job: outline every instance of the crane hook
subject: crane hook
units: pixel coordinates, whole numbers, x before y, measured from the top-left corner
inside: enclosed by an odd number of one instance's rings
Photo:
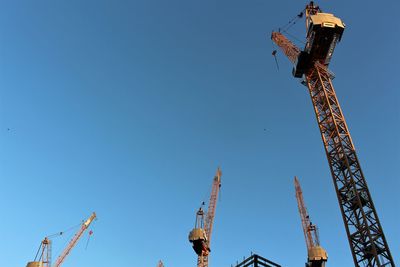
[[[273,50],[272,52],[272,56],[274,57],[278,71],[279,71],[279,67],[277,58],[276,53],[277,55],[277,50]]]

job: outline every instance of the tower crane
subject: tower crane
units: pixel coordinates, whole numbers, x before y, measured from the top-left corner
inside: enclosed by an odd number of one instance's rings
[[[37,254],[33,262],[28,262],[27,267],[60,267],[66,258],[73,248],[77,243],[82,236],[84,232],[88,229],[90,225],[96,218],[96,213],[93,212],[91,216],[87,220],[83,222],[80,228],[69,243],[62,253],[57,259],[55,264],[51,266],[51,243],[50,236],[47,237],[42,241]],[[60,233],[55,235],[61,235],[64,233],[60,232]],[[40,256],[37,258],[39,254],[40,251]]]
[[[301,187],[296,176],[294,180],[295,185],[296,197],[299,211],[302,223],[302,226],[306,242],[308,255],[308,260],[305,267],[325,267],[326,261],[327,263],[328,256],[326,252],[320,245],[318,229],[316,225],[311,222],[309,215],[306,208]]]
[[[189,240],[192,244],[194,250],[198,256],[197,265],[199,267],[208,267],[208,257],[211,250],[210,248],[211,238],[218,196],[221,185],[221,179],[222,173],[219,167],[213,179],[212,188],[208,209],[205,214],[201,206],[197,212],[196,217],[195,227],[189,234]]]
[[[306,7],[306,43],[305,48],[301,50],[284,36],[281,32],[272,32],[271,38],[280,48],[294,65],[293,77],[302,78],[302,84],[307,86],[313,105],[333,180],[351,251],[355,266],[367,266],[371,267],[380,266],[394,267],[395,265],[376,210],[357,156],[356,151],[334,89],[332,82],[334,75],[328,68],[330,60],[336,45],[341,39],[345,26],[343,22],[332,14],[322,12],[320,8],[311,1]]]

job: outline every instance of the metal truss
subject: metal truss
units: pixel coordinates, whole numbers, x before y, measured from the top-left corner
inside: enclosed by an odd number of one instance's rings
[[[333,74],[322,64],[316,63],[306,75],[304,83],[308,87],[314,108],[324,145],[342,214],[355,265],[366,267],[381,266],[394,267],[395,265],[392,257],[375,209],[367,184],[360,166],[352,140],[338,101],[332,84]]]
[[[253,255],[244,260],[240,263],[235,266],[236,267],[281,267],[281,266],[256,254],[253,254]]]

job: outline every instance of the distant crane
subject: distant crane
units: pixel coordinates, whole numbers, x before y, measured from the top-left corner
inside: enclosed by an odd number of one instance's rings
[[[208,267],[208,257],[210,250],[211,237],[216,208],[216,205],[221,184],[221,179],[222,173],[219,167],[213,180],[212,189],[208,209],[206,215],[202,208],[197,211],[196,216],[195,228],[190,232],[189,236],[189,240],[193,245],[194,250],[198,256],[197,265],[199,267]]]
[[[28,262],[27,267],[60,267],[68,255],[90,225],[96,217],[96,214],[93,212],[91,216],[84,222],[83,222],[81,227],[59,257],[58,258],[55,264],[51,266],[51,243],[50,236],[47,237],[42,241],[37,254],[33,262]],[[64,234],[61,232],[52,236],[60,235]],[[39,255],[40,252],[40,257]]]
[[[328,69],[329,63],[336,45],[341,39],[345,26],[343,22],[332,14],[322,12],[320,8],[311,1],[306,7],[306,22],[307,38],[305,47],[302,51],[280,32],[273,32],[271,38],[281,49],[294,65],[293,76],[299,78],[303,78],[302,84],[307,86],[310,94],[331,172],[337,195],[338,200],[355,266],[364,266],[373,267],[378,266],[395,267],[394,262],[368,188],[346,123],[332,83],[334,76]]]
[[[308,259],[305,267],[324,267],[327,261],[328,257],[326,252],[320,245],[318,229],[316,225],[311,222],[309,215],[306,208],[301,187],[296,176],[294,180],[295,185],[296,197],[299,211],[302,223],[302,226],[306,242],[308,255]]]

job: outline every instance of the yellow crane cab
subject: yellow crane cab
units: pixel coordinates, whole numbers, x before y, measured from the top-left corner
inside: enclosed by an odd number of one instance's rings
[[[332,56],[335,46],[341,39],[345,26],[341,19],[334,16],[333,14],[321,12],[310,16],[308,24],[307,41],[304,50],[300,52],[298,59],[293,70],[293,76],[299,78],[309,70],[317,61],[325,65],[328,65]]]

